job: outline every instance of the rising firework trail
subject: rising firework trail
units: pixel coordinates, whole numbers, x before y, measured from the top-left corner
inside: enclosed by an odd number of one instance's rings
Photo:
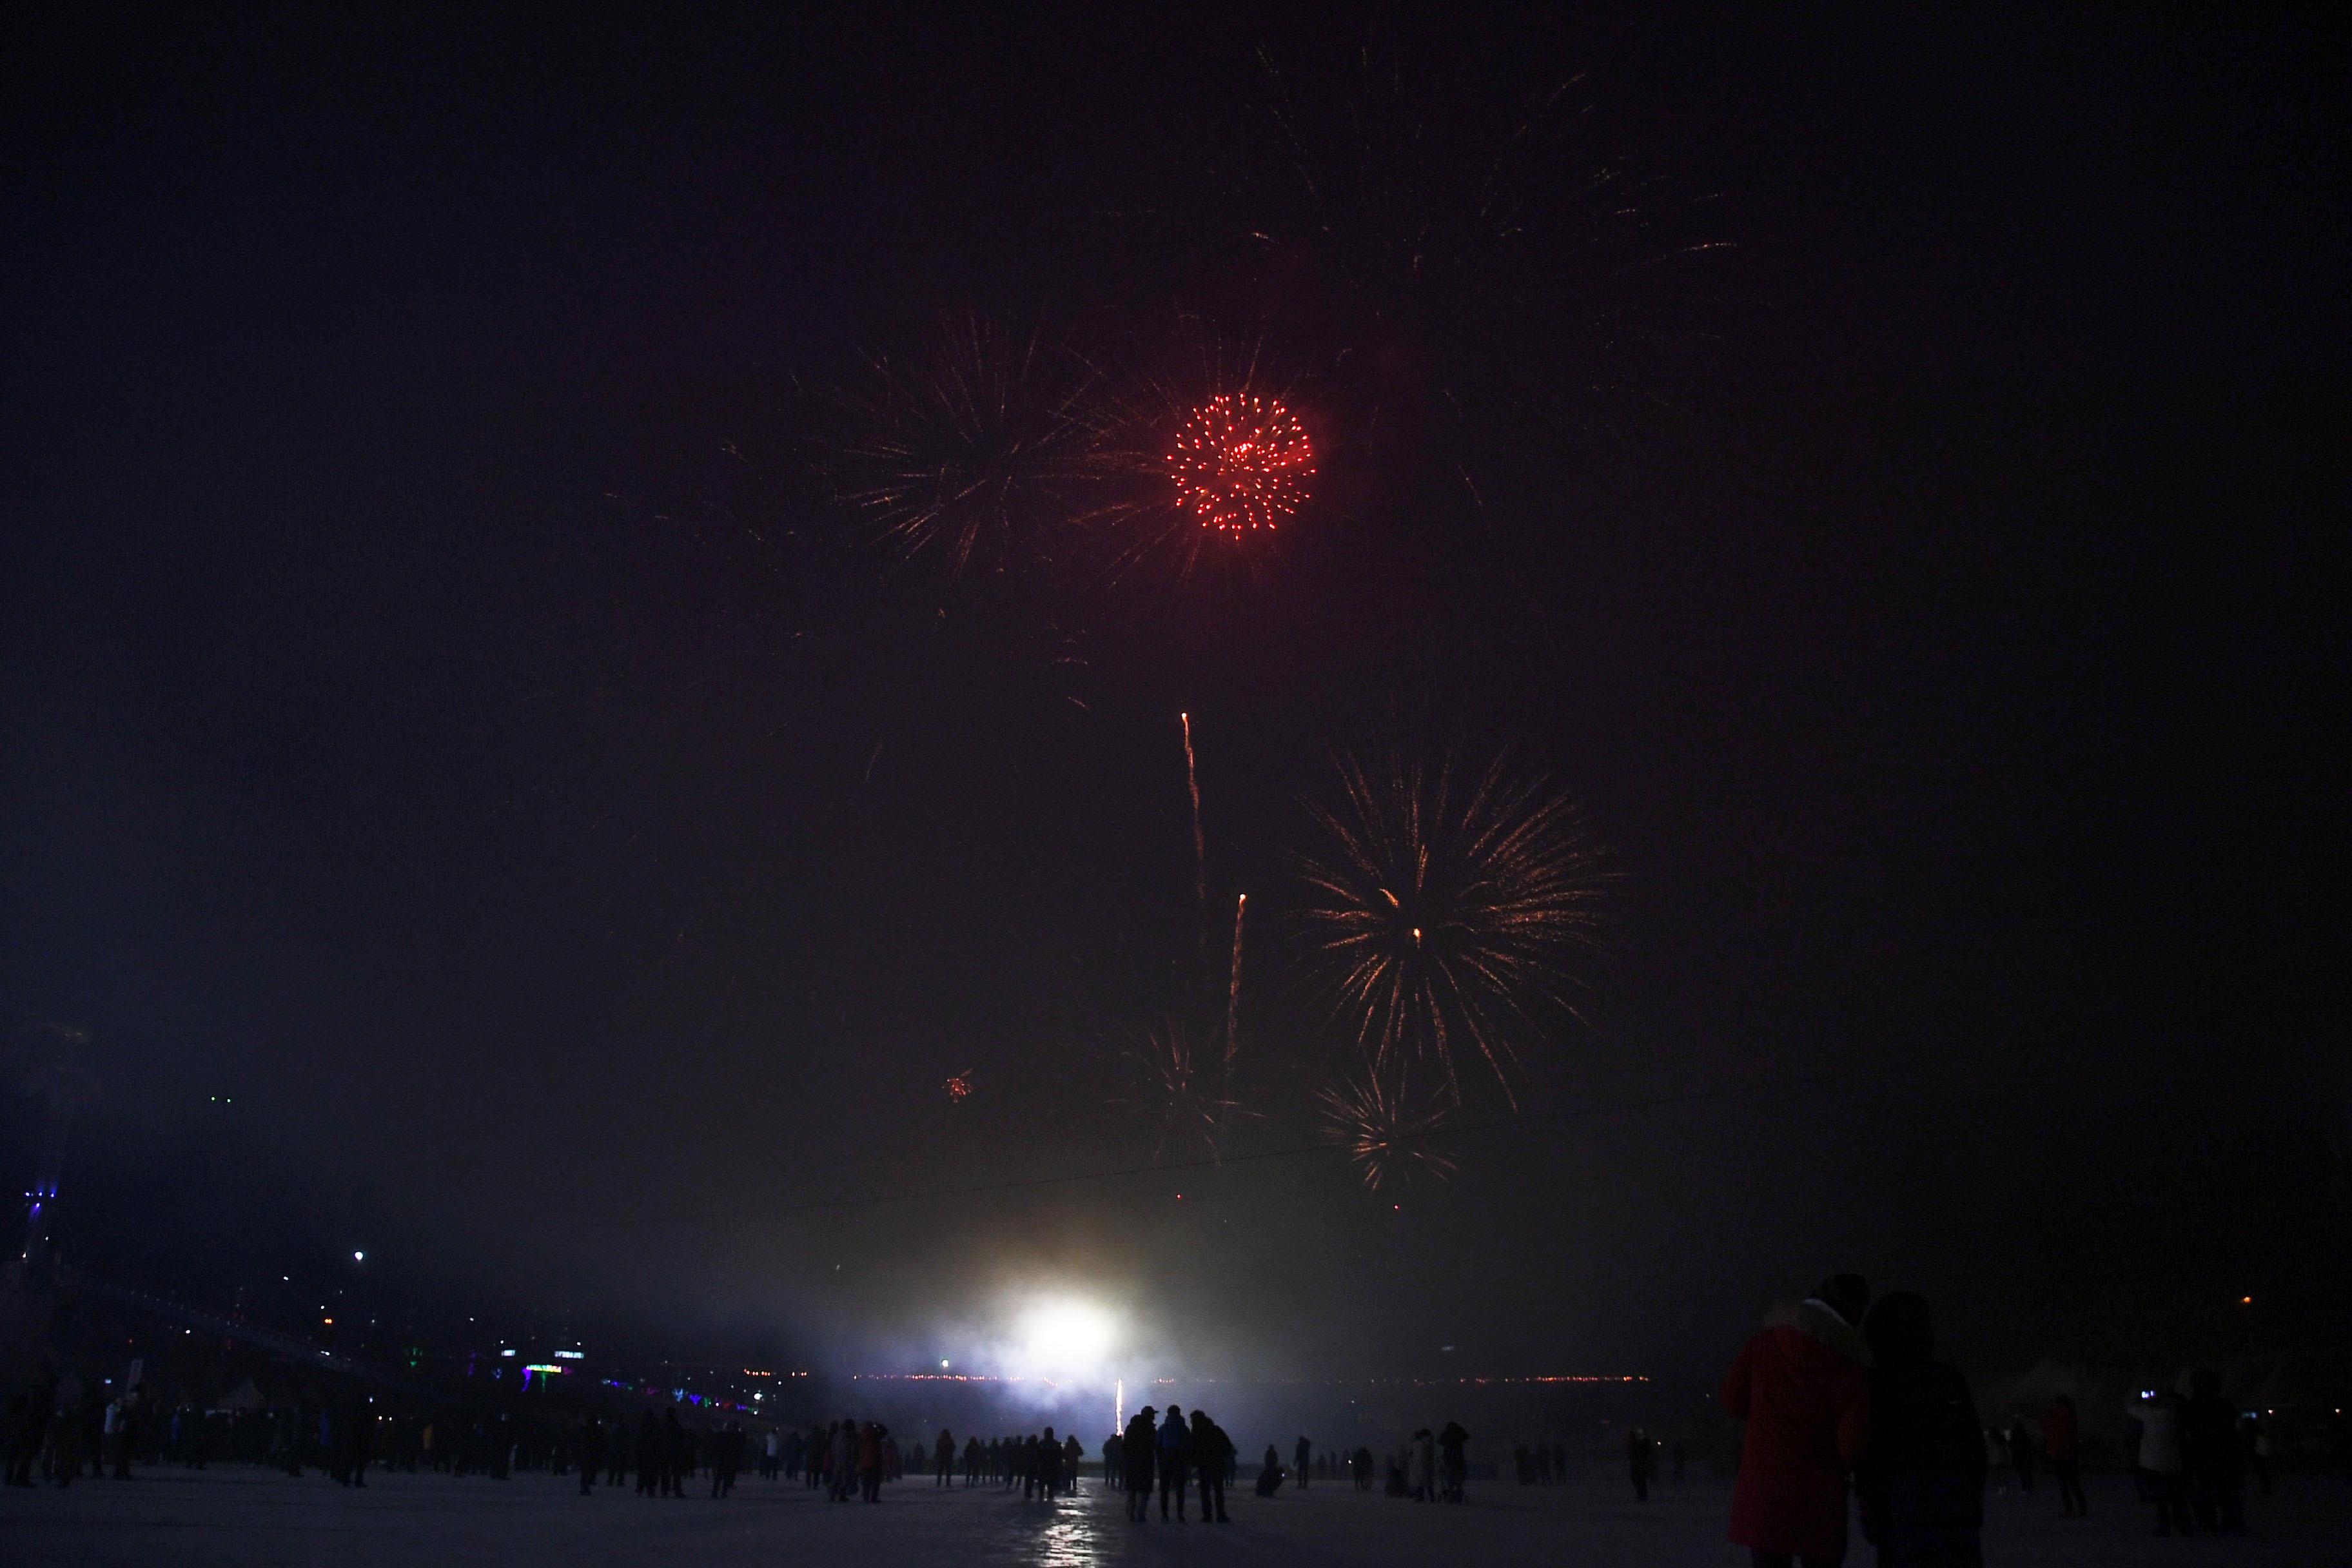
[[[1237,1046],[1238,1001],[1244,949],[1244,935],[1247,894],[1237,895],[1234,922],[1224,1041],[1224,1078],[1229,1093]]]
[[[1195,856],[1196,906],[1204,922],[1205,919],[1205,849],[1202,822],[1201,801],[1188,712],[1179,713],[1182,729],[1188,787],[1192,810],[1192,841]]]
[[[1336,758],[1339,792],[1336,803],[1307,803],[1322,841],[1298,862],[1309,899],[1305,917],[1335,1015],[1354,1030],[1356,1046],[1376,1070],[1422,1063],[1440,1072],[1449,1099],[1461,1101],[1464,1068],[1482,1068],[1515,1108],[1521,1064],[1514,1037],[1540,1033],[1538,1014],[1547,1004],[1572,1014],[1573,961],[1593,944],[1604,876],[1573,805],[1538,776],[1515,774],[1502,756],[1475,770],[1446,760],[1433,766],[1393,754],[1372,763],[1344,754]]]

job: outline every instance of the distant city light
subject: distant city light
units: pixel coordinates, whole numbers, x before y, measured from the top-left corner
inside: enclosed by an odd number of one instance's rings
[[[552,1353],[559,1360],[576,1361],[584,1359],[584,1352],[574,1350],[560,1350]]]
[[[948,1359],[944,1358],[940,1362],[940,1365],[942,1370],[946,1370],[950,1367],[950,1363]]]

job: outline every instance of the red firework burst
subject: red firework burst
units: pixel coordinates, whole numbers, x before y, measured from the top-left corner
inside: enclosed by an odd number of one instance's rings
[[[1260,529],[1273,530],[1308,499],[1305,481],[1315,474],[1312,446],[1301,423],[1280,401],[1244,393],[1220,395],[1192,412],[1172,445],[1166,461],[1181,505],[1207,527],[1238,534]]]

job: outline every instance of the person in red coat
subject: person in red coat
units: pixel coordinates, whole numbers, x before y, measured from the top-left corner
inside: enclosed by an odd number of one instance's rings
[[[2042,1417],[2042,1445],[2061,1495],[2063,1517],[2087,1516],[2087,1502],[2080,1479],[2078,1413],[2070,1395],[2058,1394],[2054,1406]]]
[[[1847,1476],[1867,1447],[1869,1414],[1868,1353],[1858,1327],[1870,1300],[1866,1284],[1856,1275],[1838,1275],[1799,1306],[1792,1323],[1769,1324],[1747,1342],[1726,1380],[1720,1398],[1726,1412],[1747,1424],[1728,1539],[1751,1550],[1756,1568],[1784,1568],[1800,1560],[1808,1568],[1838,1568],[1847,1545]]]

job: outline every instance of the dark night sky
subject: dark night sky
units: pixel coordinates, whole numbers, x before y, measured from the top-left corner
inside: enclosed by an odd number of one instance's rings
[[[1197,1352],[1417,1371],[1450,1343],[1485,1370],[1712,1369],[1761,1305],[1839,1266],[1928,1290],[1966,1354],[2162,1358],[2241,1348],[2215,1304],[2257,1292],[2273,1347],[2320,1320],[2347,1222],[2352,1093],[2344,1066],[2344,39],[2292,11],[2054,7],[2013,16],[1685,8],[1551,27],[978,22],[407,17],[311,5],[226,16],[19,5],[8,21],[0,739],[0,1011],[97,1029],[106,1083],[68,1167],[91,1265],[204,1296],[362,1233],[423,1292],[705,1331],[909,1337],[997,1279],[1048,1274],[1155,1298]],[[1356,449],[1352,503],[1307,516],[1265,583],[1089,605],[1083,668],[1047,668],[1020,601],[808,544],[829,526],[788,477],[752,488],[719,451],[788,424],[791,388],[940,309],[1138,316],[1204,297],[1276,337],[1332,333],[1330,274],[1214,275],[1243,174],[1266,174],[1264,222],[1309,222],[1262,160],[1269,102],[1393,143],[1392,102],[1347,100],[1347,60],[1371,36],[1446,123],[1580,69],[1579,129],[1532,184],[1632,170],[1657,243],[1722,248],[1590,274],[1639,331],[1526,331],[1575,411],[1489,429],[1502,487],[1475,524],[1397,500],[1405,459]],[[1155,1176],[787,1215],[784,1205],[1126,1164],[1139,1152],[1101,1127],[1105,1044],[1160,1006],[1191,901],[1176,710],[1195,712],[1216,882],[1269,901],[1252,1027],[1287,1036],[1281,859],[1325,747],[1402,714],[1538,762],[1575,789],[1622,874],[1584,1026],[1554,1031],[1542,1107],[1596,1111],[1463,1140],[1460,1178],[1375,1205],[1320,1157]],[[951,1119],[936,1086],[970,1067],[984,1092]],[[1534,384],[1491,355],[1473,381]]]

